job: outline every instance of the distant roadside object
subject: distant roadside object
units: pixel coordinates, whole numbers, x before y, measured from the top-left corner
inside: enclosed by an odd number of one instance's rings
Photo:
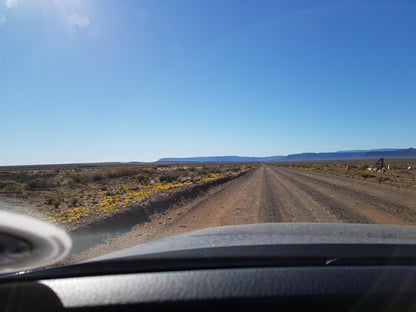
[[[384,158],[381,158],[375,163],[375,167],[379,170],[383,170],[384,168]]]
[[[385,163],[384,158],[380,158],[374,165],[374,167],[368,167],[367,169],[368,171],[372,171],[383,172],[387,170],[390,170],[390,166],[388,165],[386,169],[385,167]]]
[[[390,165],[385,166],[385,160],[384,158],[380,158],[374,165],[373,167],[368,167],[366,170],[376,172],[374,171],[380,172],[384,172],[388,170],[392,170],[393,169]],[[411,170],[412,169],[411,166],[407,166],[407,170]],[[347,165],[346,167],[347,171],[349,169]]]

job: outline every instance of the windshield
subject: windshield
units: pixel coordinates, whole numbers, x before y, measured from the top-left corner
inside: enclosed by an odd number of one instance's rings
[[[416,121],[416,37],[416,5],[414,1],[253,1],[249,0],[165,1],[62,0],[58,1],[0,0],[0,142],[0,209],[30,216],[63,229],[71,236],[74,245],[70,255],[57,264],[77,263],[122,249],[181,233],[218,226],[280,222],[301,222],[412,225],[416,224]]]

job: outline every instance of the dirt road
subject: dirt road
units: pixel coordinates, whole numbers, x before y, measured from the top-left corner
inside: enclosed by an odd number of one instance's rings
[[[375,223],[405,225],[411,225],[416,224],[416,190],[402,189],[398,186],[385,185],[377,182],[327,175],[321,173],[304,171],[282,167],[262,165],[258,168],[238,178],[211,189],[204,195],[190,202],[184,203],[159,214],[152,215],[148,221],[134,226],[130,231],[118,237],[111,239],[80,254],[73,256],[70,262],[78,262],[113,251],[129,247],[138,244],[189,231],[210,227],[225,225],[271,222],[320,222],[343,223]]]

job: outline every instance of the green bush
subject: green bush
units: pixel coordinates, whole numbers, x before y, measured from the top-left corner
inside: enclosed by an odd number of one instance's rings
[[[69,175],[72,184],[84,183],[84,184],[89,182],[102,180],[103,178],[102,174],[101,173],[75,172]]]
[[[147,175],[140,173],[136,175],[136,180],[137,178],[138,182],[143,183],[147,182],[149,179],[149,177]]]
[[[92,175],[92,180],[94,180],[96,182],[104,179],[104,177],[102,173],[97,172],[93,174]]]
[[[207,169],[208,172],[216,174],[221,173],[221,169],[217,167],[211,167]]]
[[[205,169],[200,169],[197,171],[197,175],[204,177],[209,177],[210,175],[210,173]]]
[[[363,177],[365,179],[369,178],[370,177],[374,177],[374,175],[371,175],[373,174],[366,172],[364,172],[360,174],[362,178]]]
[[[5,181],[0,181],[0,192],[8,192],[19,191],[24,189],[24,187],[22,184],[15,181],[9,180]]]
[[[76,206],[78,203],[78,199],[77,198],[73,198],[71,202],[72,206],[75,207],[76,207]]]
[[[152,167],[150,168],[140,168],[140,170],[139,171],[145,174],[151,174],[156,173],[158,172],[157,167]]]
[[[85,178],[81,172],[74,172],[76,173],[71,173],[70,175],[70,179],[71,179],[73,183],[83,183],[85,180]]]
[[[128,176],[132,176],[137,175],[140,171],[140,169],[138,168],[120,167],[122,168],[117,168],[109,169],[104,172],[104,176],[108,177],[109,178],[118,178]]]
[[[48,198],[46,202],[48,205],[52,205],[56,208],[59,208],[59,206],[61,202],[62,201],[58,198],[51,197],[49,198]]]
[[[31,189],[39,189],[46,188],[50,187],[52,183],[51,183],[50,179],[46,178],[35,178],[27,182],[28,187]]]
[[[176,181],[177,178],[175,176],[171,176],[165,175],[164,176],[160,176],[159,179],[159,181],[163,183],[164,182],[168,183],[172,183],[172,182]]]
[[[242,169],[239,167],[233,167],[229,169],[231,170],[229,171],[238,172]],[[309,168],[308,166],[307,168]]]

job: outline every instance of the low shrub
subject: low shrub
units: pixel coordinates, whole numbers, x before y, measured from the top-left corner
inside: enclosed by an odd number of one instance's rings
[[[52,181],[48,178],[35,178],[27,182],[28,187],[31,189],[42,189],[50,187],[52,185]]]
[[[171,183],[175,181],[176,181],[177,177],[173,176],[164,175],[159,177],[159,181],[163,183],[165,182],[167,183]]]
[[[195,173],[198,175],[204,177],[209,177],[210,175],[209,171],[205,169],[200,169]]]
[[[140,172],[140,168],[134,168],[124,167],[120,167],[122,168],[117,168],[109,169],[104,172],[104,176],[108,178],[118,178],[128,176],[132,176],[136,175]]]
[[[221,169],[217,167],[211,167],[207,169],[208,172],[216,174],[221,173]]]
[[[76,207],[78,203],[78,199],[77,198],[73,198],[71,202],[72,206],[75,207]]]
[[[61,204],[61,199],[52,197],[51,197],[49,198],[48,198],[46,202],[48,205],[52,205],[56,208],[59,208],[60,202]]]
[[[375,176],[370,173],[366,172],[363,172],[359,175],[365,179],[370,178],[368,177],[373,177]]]
[[[70,176],[69,176],[73,183],[77,184],[78,183],[84,183],[88,182],[86,175],[81,172],[74,172],[76,173],[71,173]]]
[[[104,177],[102,173],[98,172],[94,173],[92,175],[92,180],[96,182],[104,179]]]
[[[233,167],[229,169],[230,171],[237,172],[241,171],[241,168],[239,167]]]
[[[84,183],[84,184],[89,182],[96,181],[96,182],[101,180],[105,178],[104,177],[102,173],[98,172],[74,172],[69,175],[70,181],[71,179],[72,184]]]
[[[156,173],[158,172],[157,167],[152,167],[150,168],[140,168],[140,172],[144,173],[145,174],[151,174]]]
[[[148,182],[149,178],[148,175],[147,175],[140,173],[136,175],[136,179],[137,179],[139,183],[143,183]]]
[[[8,180],[6,181],[0,181],[0,192],[8,192],[19,191],[24,189],[24,185],[18,182],[12,180]]]

